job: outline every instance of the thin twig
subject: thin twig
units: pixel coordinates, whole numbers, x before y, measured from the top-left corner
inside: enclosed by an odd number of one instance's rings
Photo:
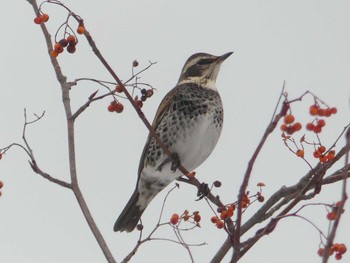
[[[269,135],[272,133],[280,119],[285,113],[285,103],[283,103],[281,109],[279,113],[274,115],[264,133],[261,140],[255,150],[248,164],[248,166],[244,176],[243,181],[240,188],[238,198],[237,211],[236,230],[234,236],[234,246],[233,244],[234,251],[231,262],[237,262],[240,257],[240,239],[241,233],[242,211],[242,200],[246,193],[252,170],[254,165],[257,158]],[[279,104],[284,92],[284,84],[279,97],[278,104]]]
[[[343,213],[345,202],[346,202],[348,198],[347,191],[347,172],[345,168],[345,170],[343,174],[343,180],[341,198],[340,204],[337,208],[337,211],[336,216],[329,234],[327,240],[323,256],[322,263],[327,263],[329,258],[329,252],[333,243],[339,225],[340,219]],[[350,129],[349,127],[345,135],[347,151],[346,151],[344,163],[345,161],[345,163],[344,167],[347,168],[349,167],[349,161],[350,139]]]

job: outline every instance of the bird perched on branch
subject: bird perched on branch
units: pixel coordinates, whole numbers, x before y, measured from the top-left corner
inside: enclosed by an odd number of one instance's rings
[[[186,61],[177,84],[163,99],[157,111],[152,126],[159,137],[174,155],[170,156],[166,155],[154,138],[149,135],[140,160],[136,189],[114,225],[114,231],[125,231],[130,232],[134,230],[143,212],[154,197],[170,183],[183,174],[176,169],[180,164],[190,171],[202,164],[212,152],[220,136],[223,122],[223,105],[215,84],[222,62],[230,56],[232,51],[221,56],[216,56],[204,53],[198,53],[193,55]]]

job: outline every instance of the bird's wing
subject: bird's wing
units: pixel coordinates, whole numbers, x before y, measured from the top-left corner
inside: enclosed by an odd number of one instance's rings
[[[157,128],[165,112],[168,110],[172,103],[173,99],[177,92],[179,87],[175,87],[175,88],[169,91],[163,99],[160,104],[158,108],[154,119],[152,124],[152,128],[156,131]],[[144,147],[141,157],[139,165],[138,173],[138,177],[140,177],[141,172],[144,166],[144,163],[150,142],[152,138],[151,134],[149,134],[148,137],[147,141]]]

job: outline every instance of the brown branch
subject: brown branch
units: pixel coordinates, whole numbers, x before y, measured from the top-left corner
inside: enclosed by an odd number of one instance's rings
[[[328,236],[322,260],[322,263],[327,263],[329,258],[329,252],[333,243],[339,225],[340,219],[343,213],[345,202],[346,202],[348,198],[346,184],[347,186],[347,173],[346,168],[350,167],[349,166],[349,161],[350,139],[350,128],[348,128],[347,133],[346,131],[345,137],[347,145],[346,146],[347,148],[345,156],[345,170],[343,173],[343,181],[341,199],[340,204],[338,207],[335,220],[334,221],[332,227]]]
[[[278,211],[283,206],[289,203],[294,198],[299,194],[300,201],[303,200],[309,199],[314,196],[313,192],[311,196],[305,195],[300,195],[300,191],[304,188],[309,181],[313,173],[319,173],[323,171],[325,173],[324,169],[328,170],[335,163],[343,157],[348,151],[349,145],[345,145],[338,153],[335,157],[333,161],[325,165],[320,163],[316,165],[313,169],[300,179],[298,183],[289,187],[283,187],[272,195],[265,203],[241,228],[241,237],[254,226],[267,220],[272,217],[274,213]],[[336,171],[330,175],[324,178],[320,182],[312,181],[310,185],[309,190],[315,189],[321,185],[326,185],[335,183],[344,180],[344,174],[346,174],[347,178],[350,178],[350,171],[349,167],[344,167]],[[224,257],[232,246],[232,242],[231,237],[228,237],[211,260],[212,263],[221,262]],[[263,237],[261,236],[253,236],[254,239]],[[268,229],[268,226],[264,227]],[[248,243],[246,240],[244,243]]]
[[[242,200],[246,193],[252,170],[254,165],[257,158],[269,135],[273,132],[277,125],[281,117],[285,115],[287,106],[288,107],[284,101],[281,108],[280,113],[273,116],[261,139],[250,160],[241,185],[239,192],[238,198],[237,213],[236,228],[235,233],[233,238],[234,240],[234,248],[233,246],[234,251],[233,255],[230,262],[237,262],[240,257],[240,240],[241,234],[242,212]],[[285,86],[283,86],[277,105],[279,105],[280,101],[283,96]]]
[[[25,150],[25,151],[28,155],[30,159],[29,163],[33,171],[49,181],[59,185],[66,188],[70,188],[71,190],[71,184],[70,184],[66,182],[55,178],[51,176],[47,173],[41,170],[38,165],[36,160],[32,149],[30,146],[28,141],[26,137],[26,132],[27,126],[35,123],[40,120],[44,117],[45,112],[43,112],[40,116],[36,115],[35,114],[35,119],[31,121],[28,121],[27,116],[26,109],[24,109],[24,122],[22,134],[22,138],[24,142],[25,146],[25,147],[21,145],[21,148]]]
[[[55,178],[51,176],[47,173],[42,171],[39,167],[34,159],[32,159],[29,163],[34,172],[40,175],[44,178],[50,181],[51,182],[66,188],[72,189],[72,185],[66,182]]]
[[[69,163],[71,182],[71,187],[79,204],[85,218],[94,236],[106,258],[108,262],[116,262],[104,239],[95,222],[90,212],[83,196],[78,185],[76,165],[75,152],[74,124],[74,120],[71,109],[69,91],[72,84],[67,83],[67,78],[63,74],[57,59],[50,56],[50,59],[56,75],[57,79],[61,86],[62,98],[66,114],[67,124],[68,139],[69,159]],[[44,35],[48,50],[48,53],[53,49],[51,41],[51,36],[48,31],[44,23],[40,25]],[[27,0],[32,6],[34,10],[35,14],[38,14],[38,6],[35,0]]]

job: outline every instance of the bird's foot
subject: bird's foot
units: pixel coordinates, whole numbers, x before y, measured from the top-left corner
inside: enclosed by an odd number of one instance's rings
[[[204,183],[201,183],[201,184],[198,188],[197,196],[199,197],[196,201],[200,200],[207,196],[210,192],[210,188],[209,188],[208,184]]]
[[[160,171],[161,171],[164,166],[165,165],[170,162],[171,162],[171,171],[174,172],[175,172],[180,165],[181,164],[179,156],[177,153],[172,153],[172,155],[171,157],[167,157],[158,167],[157,170]]]
[[[181,164],[179,156],[177,153],[173,153],[172,156],[172,160],[171,171],[174,172],[175,172],[180,165]]]

